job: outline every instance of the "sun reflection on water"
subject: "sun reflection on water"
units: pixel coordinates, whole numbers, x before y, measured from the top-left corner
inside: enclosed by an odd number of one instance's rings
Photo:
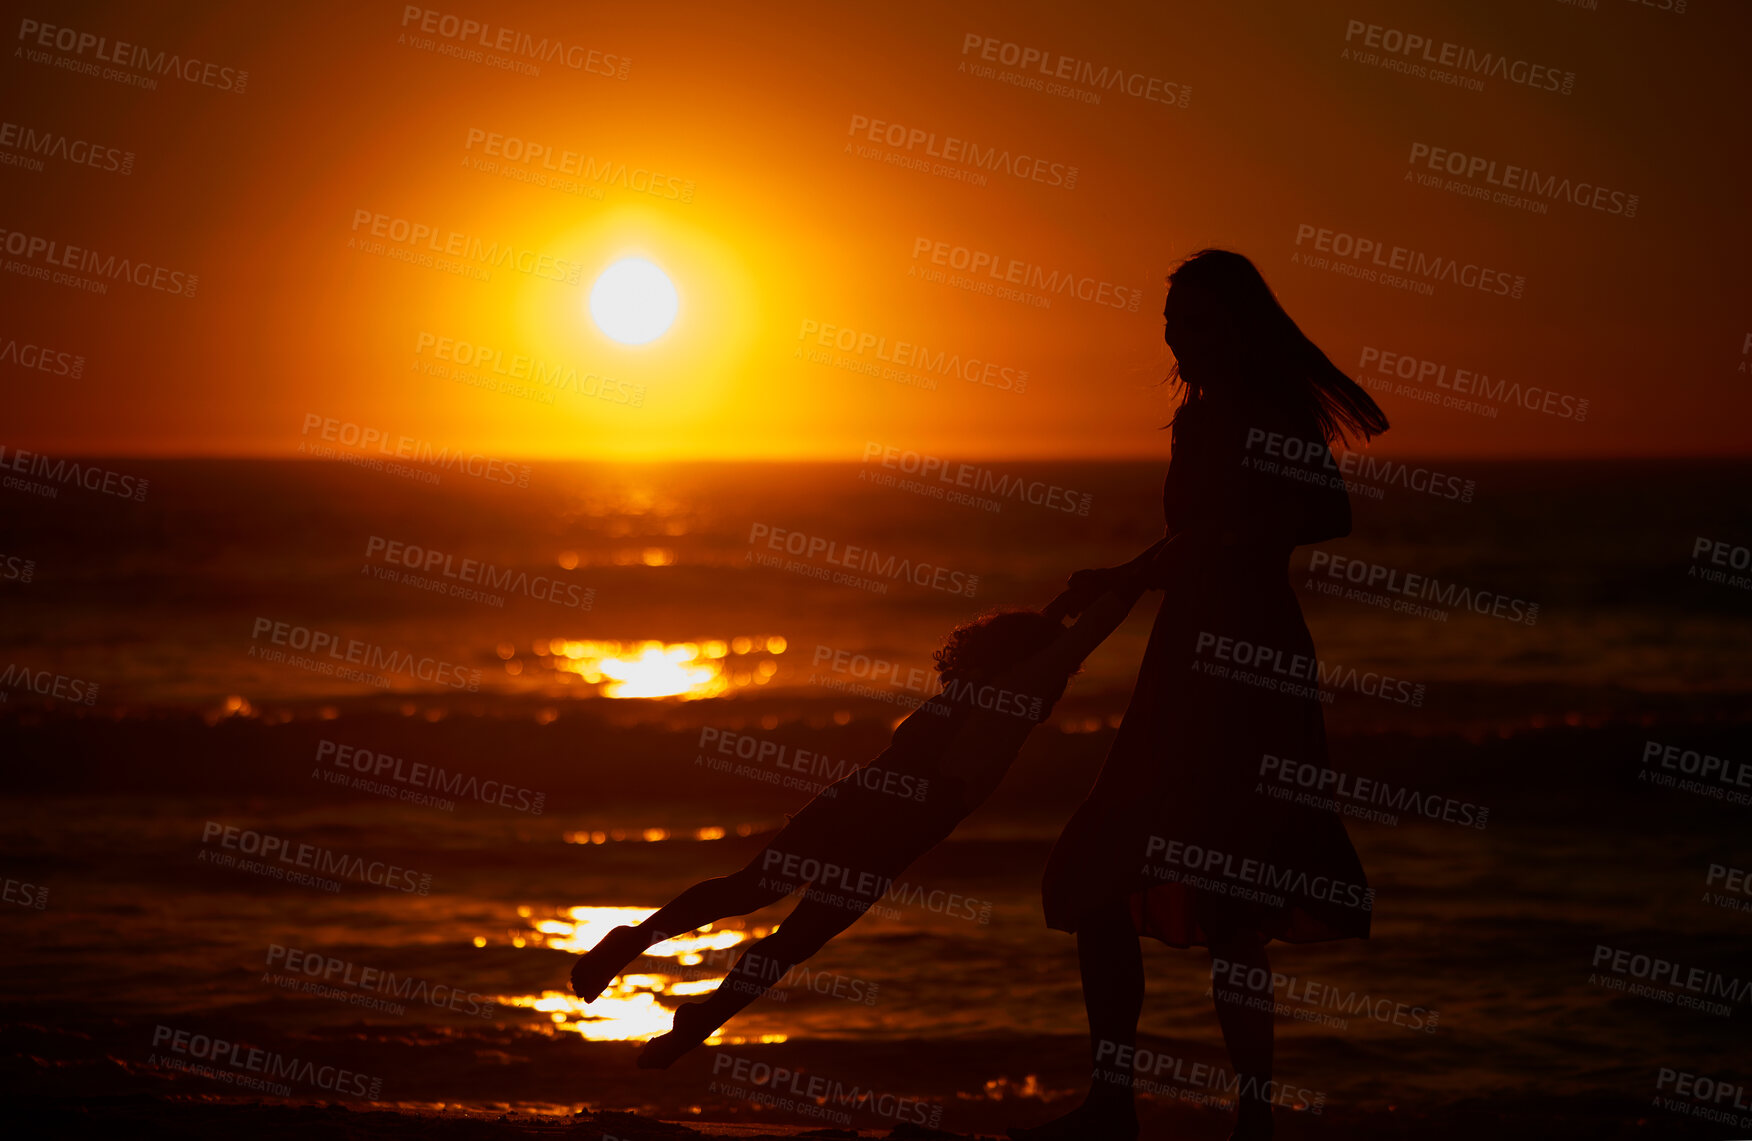
[[[778,672],[777,658],[788,646],[783,636],[771,635],[691,642],[577,640],[559,637],[536,640],[531,648],[536,666],[569,680],[578,679],[597,687],[602,696],[619,699],[676,697],[687,701],[715,697],[739,688],[767,685]],[[515,676],[523,674],[524,662],[500,649],[507,671]]]
[[[499,996],[499,1003],[548,1015],[552,1030],[574,1032],[591,1041],[640,1041],[669,1031],[674,1011],[660,999],[693,997],[713,989],[720,980],[702,973],[725,974],[733,958],[727,951],[766,934],[765,929],[713,929],[711,925],[664,941],[645,951],[646,959],[674,959],[676,969],[632,971],[616,976],[606,991],[587,1006],[570,993],[548,989],[537,995]],[[638,924],[656,912],[654,908],[576,906],[555,918],[531,919],[527,938],[513,938],[513,946],[540,946],[572,953],[586,952],[616,927]],[[707,1044],[785,1042],[787,1035],[771,1034],[749,1037],[714,1035]],[[688,970],[705,962],[708,954],[715,958],[712,972]],[[476,937],[476,946],[485,946],[485,937]],[[529,919],[529,908],[519,908],[519,913]]]

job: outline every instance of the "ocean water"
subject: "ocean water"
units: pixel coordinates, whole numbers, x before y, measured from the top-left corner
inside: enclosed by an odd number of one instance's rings
[[[880,466],[534,467],[524,488],[443,472],[439,484],[347,464],[111,461],[152,479],[146,502],[7,494],[1,550],[32,562],[30,580],[3,583],[0,658],[99,686],[90,705],[10,687],[0,720],[13,794],[0,809],[0,875],[47,892],[0,909],[10,964],[0,981],[15,1086],[50,1092],[239,1093],[156,1059],[159,1027],[234,1038],[344,1063],[381,1080],[380,1102],[629,1108],[675,1117],[806,1119],[714,1084],[717,1058],[772,1058],[942,1104],[949,1129],[1034,1121],[1079,1087],[1081,1015],[1073,939],[1043,928],[1037,881],[1053,838],[1097,770],[1141,655],[1153,598],[1097,653],[994,800],[903,877],[899,892],[672,1072],[634,1071],[631,1051],[785,914],[786,904],[654,949],[587,1010],[564,994],[571,955],[700,878],[736,869],[823,779],[815,765],[705,764],[726,734],[852,764],[873,755],[926,685],[931,653],[948,627],[990,605],[1044,603],[1072,569],[1124,559],[1156,537],[1161,469],[1146,464],[991,466],[1025,488],[995,509],[881,481]],[[1595,964],[1607,946],[1749,979],[1748,913],[1705,881],[1711,865],[1735,863],[1751,805],[1649,781],[1642,750],[1651,738],[1744,758],[1752,595],[1691,574],[1699,535],[1745,545],[1744,466],[1469,464],[1470,503],[1398,488],[1357,500],[1357,530],[1331,553],[1539,604],[1532,624],[1456,608],[1441,619],[1320,592],[1304,551],[1292,567],[1322,658],[1402,688],[1341,681],[1328,708],[1335,767],[1489,809],[1484,829],[1403,813],[1348,821],[1377,898],[1370,941],[1275,949],[1274,967],[1296,981],[1279,1019],[1282,1076],[1339,1108],[1439,1111],[1477,1099],[1650,1098],[1662,1067],[1718,1073],[1741,1063],[1747,1003],[1691,1010],[1676,993],[1618,991]],[[1180,1057],[1221,1063],[1202,953],[1152,948],[1145,1040]],[[387,650],[374,667],[275,641],[275,623]],[[303,879],[273,844],[329,852],[334,874]],[[379,576],[392,542],[444,588]],[[1087,515],[1028,502],[1029,486],[1082,504]]]
[[[1160,536],[1161,466],[1144,464],[975,464],[970,487],[873,463],[862,465],[535,465],[515,484],[426,465],[403,474],[338,463],[131,460],[109,465],[151,481],[143,503],[61,486],[53,499],[8,490],[0,538],[6,552],[36,565],[30,584],[7,583],[0,652],[100,686],[102,709],[211,708],[237,697],[262,710],[339,698],[443,696],[452,702],[592,698],[615,682],[553,667],[552,640],[610,642],[634,660],[651,641],[673,646],[748,638],[753,654],[721,657],[724,690],[693,684],[684,693],[808,690],[821,662],[853,654],[892,665],[880,682],[924,668],[949,627],[988,606],[1045,604],[1074,569],[1125,560]],[[1432,463],[1442,495],[1379,479],[1356,492],[1353,536],[1297,555],[1291,566],[1323,660],[1429,686],[1418,724],[1447,730],[1446,717],[1563,718],[1562,698],[1612,691],[1646,694],[1744,693],[1752,681],[1745,654],[1752,590],[1695,577],[1718,568],[1692,556],[1699,538],[1744,547],[1751,532],[1743,463]],[[1484,608],[1499,596],[1533,624],[1485,616],[1460,604],[1426,619],[1314,589],[1352,585],[1329,561],[1307,574],[1311,558],[1350,558],[1399,582],[1422,575]],[[1123,692],[1140,654],[1154,595],[1090,662],[1079,692]],[[322,635],[367,646],[381,663],[427,660],[427,671],[368,669],[370,680],[341,676],[350,661],[316,653],[327,672],[263,656]],[[460,672],[477,670],[475,689],[457,688]],[[775,636],[789,649],[762,653]]]

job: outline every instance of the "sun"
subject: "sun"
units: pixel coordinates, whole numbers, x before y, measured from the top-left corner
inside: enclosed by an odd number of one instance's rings
[[[660,267],[645,258],[629,257],[615,262],[602,272],[592,287],[588,303],[591,316],[598,329],[614,341],[628,345],[643,345],[661,336],[674,324],[679,308],[679,297],[674,285]]]

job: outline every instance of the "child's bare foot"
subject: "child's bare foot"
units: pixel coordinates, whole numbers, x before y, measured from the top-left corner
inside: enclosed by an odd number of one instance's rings
[[[1087,1100],[1069,1113],[1036,1127],[1009,1129],[1009,1136],[1017,1141],[1136,1141],[1139,1135],[1139,1125],[1134,1105],[1128,1102]]]
[[[718,1027],[706,1010],[706,1003],[701,1002],[682,1005],[676,1008],[671,1031],[650,1039],[637,1058],[638,1068],[658,1068],[665,1069],[684,1054],[704,1042]]]
[[[571,971],[570,982],[574,994],[586,1004],[599,997],[616,976],[649,946],[636,927],[622,926],[613,930],[589,951],[580,956]]]

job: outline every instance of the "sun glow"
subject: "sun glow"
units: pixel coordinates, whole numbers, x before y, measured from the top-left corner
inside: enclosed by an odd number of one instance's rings
[[[673,324],[679,311],[679,296],[674,285],[660,267],[645,258],[630,257],[614,262],[597,278],[589,297],[589,311],[598,328],[611,339],[624,345],[642,345],[661,337]]]

